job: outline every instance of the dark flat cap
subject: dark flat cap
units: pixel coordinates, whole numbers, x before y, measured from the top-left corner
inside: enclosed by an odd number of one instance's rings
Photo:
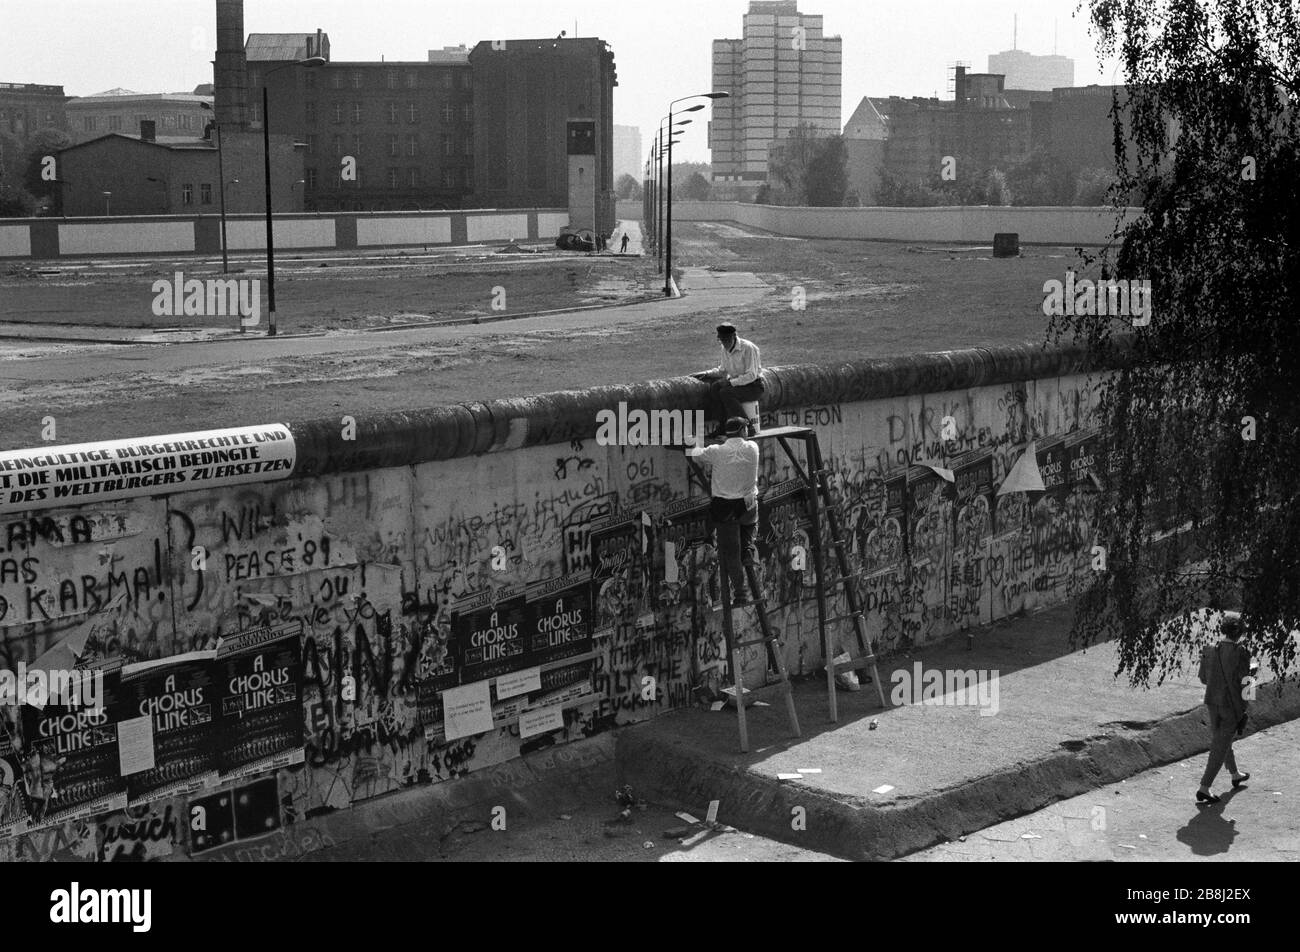
[[[728,323],[724,323],[717,326],[717,333],[719,338],[738,335],[737,328],[732,324]]]

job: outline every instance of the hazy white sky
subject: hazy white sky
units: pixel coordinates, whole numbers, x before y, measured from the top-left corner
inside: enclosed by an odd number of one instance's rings
[[[615,93],[615,122],[641,127],[647,144],[670,100],[711,89],[711,40],[739,37],[748,0],[246,0],[246,32],[311,32],[320,27],[330,35],[332,58],[339,60],[427,60],[427,50],[482,40],[557,36],[561,30],[607,40],[614,49],[620,84]],[[869,0],[799,0],[800,12],[824,14],[826,33],[844,37],[843,116],[845,122],[863,95],[946,95],[946,68],[956,60],[968,61],[976,72],[987,69],[987,55],[1012,48],[1013,16],[1019,15],[1018,49],[1040,54],[1056,51],[1076,59],[1076,85],[1116,82],[1113,62],[1099,66],[1087,19],[1087,4],[1074,0],[909,0],[885,4]],[[0,0],[0,82],[61,84],[69,95],[86,95],[118,86],[142,92],[187,91],[212,79],[215,20],[215,0]],[[677,149],[683,160],[708,160],[702,113]]]

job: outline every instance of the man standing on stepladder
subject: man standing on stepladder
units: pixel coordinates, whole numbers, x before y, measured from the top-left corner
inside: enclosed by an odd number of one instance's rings
[[[757,487],[760,453],[758,444],[745,438],[749,424],[745,417],[735,416],[726,421],[727,441],[720,445],[688,448],[685,453],[711,467],[711,492],[710,519],[718,536],[718,550],[723,570],[728,573],[733,607],[751,604],[745,577],[744,564],[758,568],[758,552],[755,540],[759,516]]]
[[[694,376],[699,379],[712,380],[712,397],[710,408],[712,419],[721,420],[739,417],[749,422],[743,404],[760,400],[765,388],[763,380],[759,348],[750,341],[739,337],[735,326],[727,322],[717,327],[717,336],[722,348],[722,360],[718,368]],[[756,435],[756,426],[747,426],[748,436]]]

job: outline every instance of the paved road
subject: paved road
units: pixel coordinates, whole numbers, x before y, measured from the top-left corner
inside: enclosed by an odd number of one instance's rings
[[[7,354],[0,350],[0,384],[77,382],[119,374],[137,374],[144,365],[152,374],[168,374],[199,368],[211,371],[224,366],[271,362],[277,359],[382,351],[476,339],[505,338],[556,331],[570,331],[672,319],[717,309],[746,307],[768,294],[770,287],[751,273],[716,272],[694,267],[684,273],[682,298],[475,325],[435,326],[378,332],[340,333],[319,336],[267,338],[253,333],[242,339],[164,344],[93,346],[76,345],[75,353],[54,352],[48,345],[10,345],[8,355],[31,354],[27,360],[3,359]]]
[[[1214,789],[1223,797],[1219,805],[1197,806],[1193,797],[1206,762],[1204,754],[1154,770],[966,837],[964,842],[954,842],[910,855],[905,861],[938,862],[1009,861],[1300,861],[1300,721],[1291,721],[1253,735],[1234,745],[1240,768],[1253,774],[1250,784],[1233,793],[1224,771]]]

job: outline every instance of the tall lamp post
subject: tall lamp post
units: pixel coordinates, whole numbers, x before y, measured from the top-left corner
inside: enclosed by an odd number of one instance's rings
[[[665,296],[673,296],[672,268],[672,149],[673,141],[670,136],[668,146],[667,209],[665,235]],[[672,101],[667,119],[671,128],[674,113],[672,108],[678,103],[701,98],[711,100],[730,98],[730,92],[712,92],[705,94],[697,94]],[[682,111],[693,112],[704,109],[704,104],[698,104]]]
[[[274,272],[274,254],[269,120],[269,95],[267,81],[272,74],[280,70],[293,67],[315,68],[327,64],[324,57],[317,56],[295,62],[282,64],[267,71],[263,76],[262,95],[263,100],[262,121],[264,140],[265,213],[266,223],[268,286],[268,309],[269,317],[268,336],[277,336]]]
[[[200,108],[213,113],[212,125],[215,131],[219,165],[221,236],[223,267],[223,273],[229,273],[227,223],[227,214],[224,171],[224,151],[222,142],[220,125],[216,118],[214,107],[210,103],[200,102]]]
[[[111,217],[110,206],[112,192],[108,190],[101,192],[105,198],[105,217]]]
[[[657,209],[659,216],[656,226],[656,250],[658,271],[663,272],[663,245],[664,203],[666,197],[658,203]],[[657,140],[659,153],[659,180],[657,193],[663,196],[664,162],[664,151],[663,138],[666,128],[667,118],[661,121]],[[672,124],[670,128],[672,137],[669,148],[670,152],[671,141],[676,141],[677,132],[685,126],[691,124],[693,120],[685,119]],[[704,107],[700,106],[696,110]]]

